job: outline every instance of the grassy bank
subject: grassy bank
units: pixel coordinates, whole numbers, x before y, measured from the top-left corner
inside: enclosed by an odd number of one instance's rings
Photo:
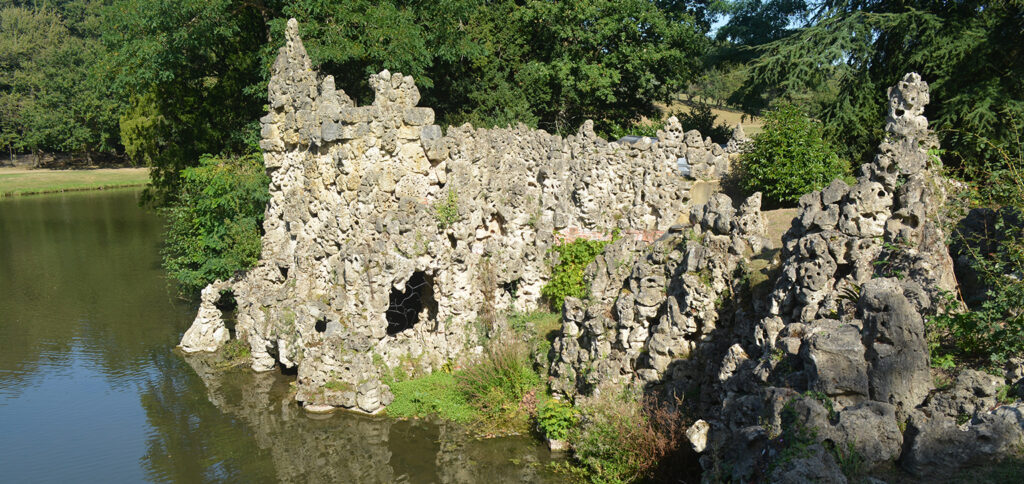
[[[401,368],[390,369],[389,385],[396,399],[387,408],[388,416],[400,418],[434,417],[463,424],[482,437],[513,434],[528,435],[567,443],[572,448],[566,459],[553,461],[549,467],[566,482],[626,483],[658,478],[663,475],[683,475],[694,472],[680,452],[687,421],[680,414],[644,397],[635,389],[602,392],[597,396],[572,403],[552,398],[545,383],[547,354],[561,326],[559,313],[540,313],[499,315],[497,323],[486,330],[481,354],[465,362],[453,363],[428,375],[411,375]]]
[[[455,363],[427,375],[412,374],[405,368],[391,368],[389,382],[396,399],[388,408],[388,414],[398,418],[437,416],[443,419],[468,424],[479,434],[485,436],[529,433],[538,401],[546,400],[545,369],[536,364],[539,354],[545,357],[556,332],[560,329],[560,314],[539,312],[503,316],[499,325],[480,329],[484,337],[482,354],[467,361]]]
[[[137,186],[145,185],[149,180],[148,168],[112,168],[69,170],[55,170],[12,168],[0,168],[0,197],[71,191]]]

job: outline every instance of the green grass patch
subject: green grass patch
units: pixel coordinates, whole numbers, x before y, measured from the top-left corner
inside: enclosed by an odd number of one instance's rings
[[[251,362],[251,351],[248,343],[238,339],[231,339],[223,345],[220,352],[221,360],[217,365],[220,369],[227,369],[246,365]]]
[[[469,423],[475,420],[479,415],[476,409],[468,403],[464,395],[460,390],[455,375],[448,373],[436,372],[425,376],[409,380],[388,382],[394,396],[394,400],[387,408],[387,415],[402,418],[436,416],[446,420],[462,423]]]
[[[90,169],[84,170],[35,170],[16,168],[0,168],[0,197],[46,193],[139,186],[149,183],[149,169],[141,168]]]
[[[409,378],[403,368],[385,369],[390,376],[389,385],[395,398],[387,410],[388,415],[401,418],[436,416],[443,419],[471,425],[476,432],[482,435],[497,435],[529,432],[536,412],[538,400],[544,398],[543,369],[534,364],[539,354],[545,356],[561,326],[560,316],[553,313],[536,312],[532,313],[514,313],[506,316],[509,330],[501,335],[485,342],[484,352],[461,369],[436,371],[428,375]]]

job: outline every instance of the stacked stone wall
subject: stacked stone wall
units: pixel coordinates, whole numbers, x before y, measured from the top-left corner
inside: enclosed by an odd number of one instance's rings
[[[441,130],[431,108],[417,106],[421,95],[411,77],[384,71],[369,78],[376,97],[370,106],[358,106],[327,77],[321,78],[313,69],[292,20],[269,82],[269,113],[261,119],[264,162],[271,179],[270,200],[266,207],[261,259],[255,268],[220,287],[231,289],[238,303],[236,333],[250,344],[256,370],[298,368],[298,399],[313,410],[339,406],[374,413],[391,401],[388,387],[381,382],[382,369],[407,366],[426,371],[462,357],[476,345],[473,325],[483,310],[533,310],[549,274],[549,249],[554,243],[579,237],[602,238],[617,229],[628,238],[649,241],[659,236],[684,212],[692,179],[679,174],[679,160],[685,157],[694,177],[719,176],[728,166],[729,152],[694,131],[685,133],[673,117],[655,140],[645,137],[634,143],[607,142],[596,135],[589,120],[575,134],[564,138],[527,127],[480,129],[467,125]],[[206,310],[190,334],[221,335],[219,317]],[[195,337],[182,343],[185,350],[208,350],[220,344]],[[417,320],[406,328],[387,314],[403,313],[402,321]],[[411,306],[396,306],[396,298],[413,302]]]

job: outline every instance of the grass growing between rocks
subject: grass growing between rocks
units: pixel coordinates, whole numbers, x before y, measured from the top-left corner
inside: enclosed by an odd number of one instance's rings
[[[488,436],[530,433],[539,398],[544,399],[544,369],[535,364],[535,356],[542,353],[546,355],[554,336],[560,326],[560,316],[552,313],[531,313],[505,315],[504,330],[483,342],[483,350],[480,355],[448,371],[443,369],[424,376],[409,377],[402,371],[393,372],[388,383],[395,398],[387,410],[388,415],[401,418],[418,418],[432,416],[469,425],[478,434]]]

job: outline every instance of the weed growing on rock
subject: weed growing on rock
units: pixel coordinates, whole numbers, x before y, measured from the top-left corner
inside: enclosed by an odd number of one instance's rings
[[[330,380],[323,385],[323,388],[327,390],[342,392],[351,391],[353,390],[353,386],[349,383],[336,380]]]
[[[433,205],[435,217],[438,223],[438,227],[442,229],[446,229],[455,223],[458,219],[458,203],[457,194],[454,189],[450,188],[447,191],[446,197],[443,201],[439,200]]]
[[[557,253],[557,262],[552,268],[551,278],[541,290],[541,294],[548,300],[552,309],[561,312],[566,297],[587,298],[589,289],[589,282],[585,278],[585,268],[599,256],[607,245],[619,237],[616,230],[611,241],[605,240],[589,240],[580,238],[570,242],[563,242],[552,247],[551,252]]]
[[[238,339],[231,339],[222,346],[220,353],[221,360],[216,365],[217,368],[224,370],[247,365],[251,360],[251,351],[248,343]]]
[[[579,423],[579,417],[575,409],[572,405],[560,400],[553,399],[549,399],[538,407],[537,412],[537,426],[539,431],[547,438],[553,440],[559,440],[563,441],[567,439],[569,435],[569,431]]]

